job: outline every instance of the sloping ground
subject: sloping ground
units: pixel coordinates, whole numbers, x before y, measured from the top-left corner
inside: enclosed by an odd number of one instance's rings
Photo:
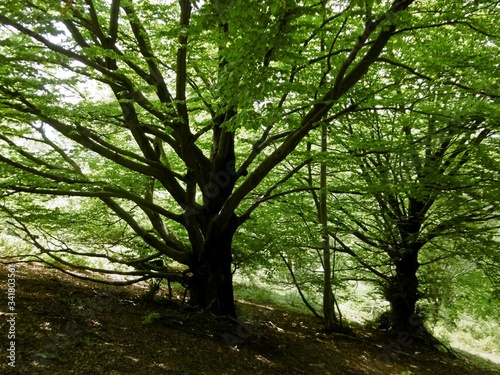
[[[355,331],[356,337],[323,334],[317,321],[309,316],[269,306],[260,306],[244,301],[238,302],[246,323],[230,322],[182,305],[179,301],[160,298],[154,303],[140,302],[140,297],[145,291],[144,286],[114,287],[76,280],[57,272],[34,266],[19,265],[16,274],[16,347],[15,369],[8,366],[9,326],[7,313],[7,267],[1,266],[0,331],[3,355],[0,359],[0,374],[86,374],[108,375],[205,374],[331,374],[346,375],[376,374],[491,375],[500,373],[476,367],[462,359],[458,360],[434,349],[424,348],[405,340],[406,347],[400,351],[396,340],[362,328]]]

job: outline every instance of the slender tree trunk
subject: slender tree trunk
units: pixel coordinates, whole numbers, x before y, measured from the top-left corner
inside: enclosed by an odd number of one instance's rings
[[[326,162],[324,159],[321,163],[320,178],[320,207],[319,213],[322,230],[323,263],[324,273],[323,306],[324,322],[326,331],[331,332],[335,331],[338,327],[338,323],[335,312],[334,297],[332,291],[332,281],[331,258],[328,229],[327,208],[327,167]],[[322,124],[321,141],[321,149],[322,153],[327,153],[327,128],[325,123]]]

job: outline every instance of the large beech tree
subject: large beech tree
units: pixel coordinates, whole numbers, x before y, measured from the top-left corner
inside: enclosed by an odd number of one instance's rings
[[[497,170],[492,161],[498,154],[498,133],[500,126],[498,71],[491,69],[498,54],[498,28],[490,22],[499,9],[487,3],[477,5],[480,12],[469,19],[463,9],[457,10],[452,27],[429,32],[415,31],[410,37],[423,41],[404,47],[410,53],[402,55],[403,47],[394,42],[380,59],[390,72],[389,79],[371,83],[380,87],[381,81],[394,86],[361,105],[356,114],[349,114],[343,126],[336,129],[337,140],[345,149],[342,168],[351,163],[350,172],[342,178],[358,195],[338,196],[336,209],[332,209],[336,230],[349,234],[349,239],[334,234],[342,245],[342,250],[351,255],[378,280],[387,299],[391,304],[390,323],[395,330],[419,331],[416,306],[424,292],[420,286],[419,268],[452,256],[466,259],[484,270],[491,277],[498,277],[498,270],[494,271],[497,255],[491,246],[498,229],[498,208],[499,196]],[[476,19],[478,28],[472,27],[471,19]]]
[[[380,57],[389,41],[419,27],[437,28],[451,22],[456,8],[447,3],[415,2],[410,0],[323,2],[305,1],[259,2],[224,1],[194,2],[110,0],[42,1],[5,1],[0,6],[0,93],[1,190],[6,199],[2,206],[14,229],[38,249],[37,257],[67,270],[87,267],[78,261],[79,257],[92,257],[134,267],[134,271],[119,271],[139,279],[160,276],[187,282],[192,303],[225,314],[235,314],[232,287],[232,239],[237,229],[269,195],[252,196],[273,171],[322,120],[330,127],[335,120],[356,109],[357,96],[350,95],[368,74],[377,80]],[[370,87],[357,87],[365,98],[375,93]],[[60,203],[60,196],[71,197],[70,205]],[[44,200],[29,200],[32,195],[43,196]],[[165,264],[151,262],[158,258],[166,260]],[[470,12],[483,11],[473,4]],[[240,206],[249,197],[253,204]]]
[[[497,138],[500,127],[500,119],[493,93],[481,95],[469,92],[462,95],[449,87],[428,92],[427,99],[415,98],[415,102],[406,108],[395,106],[392,115],[384,113],[387,109],[367,109],[355,122],[363,126],[347,126],[343,129],[351,136],[345,138],[346,155],[351,154],[352,172],[344,177],[344,181],[356,194],[337,195],[332,217],[332,234],[340,245],[338,250],[352,256],[381,288],[391,307],[389,322],[394,330],[413,332],[422,330],[416,304],[424,295],[419,276],[420,267],[454,257],[466,259],[493,276],[485,263],[495,264],[496,251],[491,247],[498,229],[500,214],[498,210],[499,195],[497,173],[489,161],[498,151]],[[344,159],[344,167],[350,162]]]

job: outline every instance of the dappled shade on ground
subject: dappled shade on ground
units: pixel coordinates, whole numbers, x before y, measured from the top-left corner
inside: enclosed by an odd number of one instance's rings
[[[0,372],[20,374],[103,374],[112,375],[133,374],[137,375],[174,374],[329,374],[347,375],[376,374],[490,375],[499,373],[476,367],[462,359],[458,360],[434,349],[420,347],[414,343],[399,351],[391,338],[381,333],[362,328],[355,329],[355,337],[322,334],[320,323],[310,316],[270,306],[264,306],[245,301],[238,301],[242,323],[220,318],[181,304],[179,300],[169,300],[160,295],[154,303],[141,302],[140,296],[146,291],[146,286],[114,287],[77,280],[52,270],[26,265],[19,265],[17,275],[17,354],[15,371],[10,371],[5,357],[1,359]],[[6,318],[0,321],[0,331],[7,333]],[[0,278],[7,280],[7,267],[1,267]],[[2,295],[6,296],[6,283],[1,283]],[[2,341],[6,344],[6,334]]]

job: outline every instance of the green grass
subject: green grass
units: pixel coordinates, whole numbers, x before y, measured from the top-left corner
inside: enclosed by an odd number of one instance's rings
[[[463,314],[457,322],[455,327],[451,327],[441,322],[437,324],[433,328],[433,333],[438,337],[443,340],[456,350],[464,354],[467,353],[468,357],[473,356],[473,361],[484,366],[491,367],[498,371],[500,367],[500,324],[492,320],[488,320],[474,319],[473,317]]]
[[[274,289],[269,285],[265,285],[249,282],[239,282],[234,284],[234,294],[236,299],[248,300],[260,304],[271,304],[277,306],[302,312],[309,312],[302,301],[298,293],[295,289]],[[315,308],[319,309],[317,302],[314,297],[307,296],[309,302],[313,304]]]

